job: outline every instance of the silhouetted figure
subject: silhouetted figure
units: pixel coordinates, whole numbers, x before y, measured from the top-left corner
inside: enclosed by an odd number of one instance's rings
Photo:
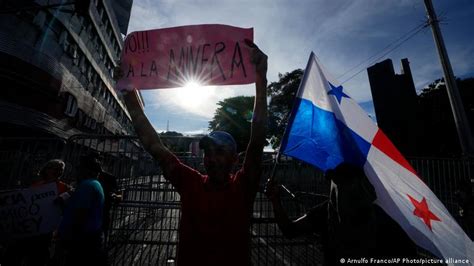
[[[321,236],[326,265],[334,265],[339,264],[341,258],[352,258],[357,259],[363,257],[367,258],[388,257],[410,257],[416,255],[416,247],[408,237],[394,221],[381,209],[374,204],[376,197],[375,190],[366,177],[362,169],[347,163],[342,163],[333,170],[328,170],[325,176],[331,180],[331,186],[328,201],[316,206],[303,216],[295,220],[290,220],[280,202],[279,189],[274,182],[268,181],[266,193],[273,205],[276,220],[283,234],[289,238],[312,233],[316,233]]]
[[[52,182],[56,183],[58,194],[58,198],[54,201],[62,206],[60,207],[63,208],[66,201],[70,198],[72,191],[72,187],[61,180],[63,174],[65,169],[65,164],[63,160],[58,159],[54,159],[49,161],[42,167],[38,173],[39,179],[33,181],[30,187],[36,187]]]
[[[171,152],[163,145],[157,133],[144,114],[135,92],[124,95],[125,102],[132,119],[136,131],[144,147],[155,159],[159,161],[165,178],[171,182],[181,196],[181,214],[177,260],[178,265],[202,265],[211,266],[232,265],[241,266],[250,265],[250,230],[253,203],[258,189],[262,168],[261,164],[265,142],[265,128],[267,116],[266,86],[267,56],[260,51],[252,42],[246,42],[250,49],[254,71],[256,71],[256,92],[254,109],[251,127],[251,134],[242,168],[233,175],[232,170],[237,161],[236,143],[232,136],[226,132],[220,131],[214,131],[200,141],[200,146],[204,151],[204,165],[208,174],[204,175],[185,165]]]
[[[50,249],[53,236],[53,232],[49,232],[38,235],[17,240],[10,244],[6,251],[5,258],[2,265],[37,265],[41,266],[50,263]],[[60,180],[65,168],[65,163],[59,159],[54,159],[45,163],[37,173],[37,178],[31,183],[30,188],[39,187],[54,182],[57,187],[58,197],[53,203],[63,206],[64,199],[68,198],[71,192],[71,187]]]
[[[79,170],[77,178],[78,182],[77,187],[66,207],[64,213],[59,229],[59,238],[60,244],[65,252],[65,260],[66,265],[106,265],[106,256],[102,247],[102,233],[104,202],[104,193],[102,187],[97,179],[98,175],[101,171],[101,166],[99,161],[92,156],[83,156],[80,160]]]
[[[118,186],[117,182],[116,177],[109,173],[104,171],[99,174],[98,180],[102,186],[104,193],[104,206],[103,223],[103,227],[104,239],[107,240],[111,221],[110,212],[113,204],[122,200],[122,195],[118,193]]]

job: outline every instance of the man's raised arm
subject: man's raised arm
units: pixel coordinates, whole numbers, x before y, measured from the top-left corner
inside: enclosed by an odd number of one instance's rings
[[[133,90],[135,91],[128,92],[124,94],[124,100],[130,115],[132,119],[133,125],[138,136],[143,146],[154,158],[160,162],[160,164],[164,171],[165,175],[169,172],[169,168],[173,166],[169,164],[165,161],[173,156],[173,155],[163,144],[159,136],[149,121],[144,112],[138,98],[138,90]]]
[[[248,174],[251,179],[250,184],[255,191],[256,192],[258,188],[261,172],[262,165],[263,149],[265,144],[265,140],[267,121],[267,94],[266,96],[267,82],[266,76],[267,68],[267,56],[254,44],[246,40],[247,45],[250,46],[252,63],[256,66],[256,91],[251,129],[251,134],[245,157],[244,165],[244,169]]]

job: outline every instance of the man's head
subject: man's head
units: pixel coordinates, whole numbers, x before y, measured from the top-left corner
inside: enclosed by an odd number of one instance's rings
[[[208,175],[211,180],[219,182],[220,181],[225,181],[237,160],[237,146],[235,140],[229,133],[222,131],[214,131],[200,140],[199,147],[204,150],[204,165]]]
[[[97,178],[98,174],[102,172],[102,169],[100,161],[98,157],[92,154],[88,154],[90,155],[84,155],[80,157],[79,171],[78,178],[80,179]]]
[[[57,180],[63,175],[65,167],[65,163],[62,160],[58,159],[54,159],[45,163],[41,169],[38,174],[40,178],[47,182],[51,182]]]

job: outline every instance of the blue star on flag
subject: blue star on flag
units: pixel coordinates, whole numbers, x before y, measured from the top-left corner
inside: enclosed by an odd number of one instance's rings
[[[336,98],[339,104],[340,104],[343,97],[350,98],[348,95],[343,92],[343,87],[341,86],[336,87],[329,82],[328,82],[331,88],[331,90],[326,94],[330,95],[334,95]]]

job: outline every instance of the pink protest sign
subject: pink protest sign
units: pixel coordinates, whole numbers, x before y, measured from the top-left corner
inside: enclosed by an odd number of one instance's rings
[[[253,28],[247,29],[224,25],[211,24],[207,25],[195,25],[136,32],[129,34],[126,38],[122,53],[121,68],[123,75],[115,87],[119,90],[138,88],[138,89],[153,89],[182,87],[187,83],[193,81],[203,85],[224,85],[247,84],[255,82],[255,72],[254,67],[251,63],[249,50],[245,44],[244,39],[253,40]]]

